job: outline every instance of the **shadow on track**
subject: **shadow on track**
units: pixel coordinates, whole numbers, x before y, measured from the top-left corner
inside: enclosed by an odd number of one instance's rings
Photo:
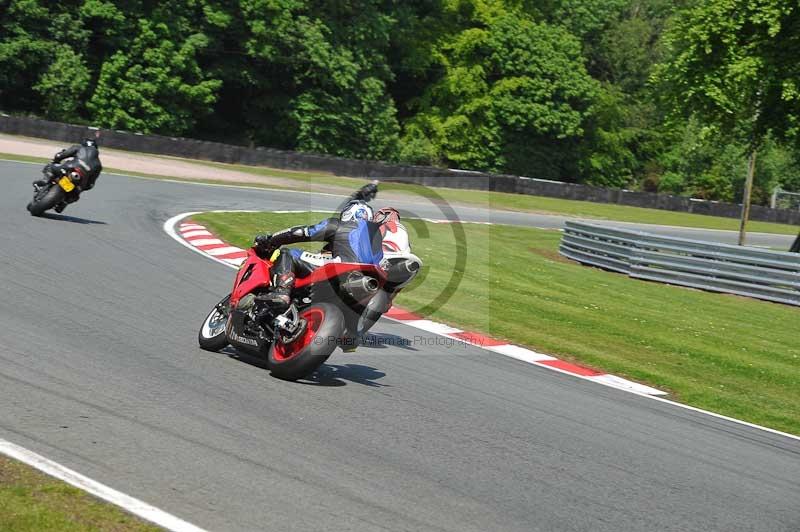
[[[330,386],[334,387],[347,385],[344,381],[346,381],[371,387],[386,387],[389,386],[375,381],[384,377],[387,374],[372,367],[358,364],[345,364],[341,365],[329,364],[323,364],[316,372],[306,379],[299,381],[301,384],[321,386]]]
[[[410,351],[418,351],[418,349],[412,347],[412,341],[408,338],[394,334],[380,333],[368,333],[365,338],[364,342],[358,349],[385,349],[389,347],[397,348]]]
[[[67,215],[59,214],[55,213],[45,212],[38,218],[58,221],[62,221],[81,224],[97,224],[106,225],[106,222],[101,221],[82,218]]]
[[[371,387],[384,387],[388,386],[375,381],[384,377],[385,373],[372,367],[358,364],[345,364],[341,365],[331,364],[323,364],[317,371],[307,378],[297,381],[298,384],[313,386],[338,387],[347,385],[346,381]],[[220,352],[233,359],[258,368],[269,371],[266,361],[260,358],[241,353],[229,346]]]

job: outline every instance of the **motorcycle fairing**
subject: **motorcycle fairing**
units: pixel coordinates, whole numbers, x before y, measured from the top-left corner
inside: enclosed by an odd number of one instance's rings
[[[248,318],[247,300],[242,301],[247,295],[269,287],[271,283],[270,269],[273,263],[257,256],[254,249],[250,248],[247,252],[247,257],[237,273],[230,301],[231,312],[226,327],[227,338],[236,348],[255,354],[262,353],[269,349],[271,339],[263,337],[247,328]],[[308,276],[296,280],[295,287],[296,295],[315,300],[324,300],[335,295],[332,281],[343,275],[356,271],[374,277],[382,287],[387,279],[382,269],[372,264],[330,262],[312,271]]]

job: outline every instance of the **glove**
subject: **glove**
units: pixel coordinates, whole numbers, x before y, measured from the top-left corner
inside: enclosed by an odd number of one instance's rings
[[[377,181],[374,181],[362,187],[357,191],[351,195],[351,200],[359,200],[363,201],[368,202],[375,198],[378,192],[378,188]]]
[[[254,245],[255,251],[258,257],[264,259],[269,259],[275,249],[271,244],[271,234],[262,234],[256,236],[254,240]]]

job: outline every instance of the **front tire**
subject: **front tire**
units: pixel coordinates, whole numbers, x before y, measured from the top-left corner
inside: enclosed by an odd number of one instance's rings
[[[224,298],[213,308],[204,321],[198,334],[198,342],[200,347],[205,350],[217,352],[223,349],[229,344],[226,333],[226,324],[230,310],[229,306],[230,294]]]
[[[33,200],[27,207],[32,216],[40,216],[46,211],[52,208],[65,199],[65,193],[61,187],[53,183],[48,190],[35,195]]]
[[[345,328],[345,319],[340,309],[335,305],[328,303],[320,303],[311,306],[300,312],[300,317],[307,320],[306,330],[295,340],[287,344],[283,344],[276,340],[270,348],[268,355],[268,362],[273,376],[286,380],[294,381],[309,375],[325,362],[334,350]]]

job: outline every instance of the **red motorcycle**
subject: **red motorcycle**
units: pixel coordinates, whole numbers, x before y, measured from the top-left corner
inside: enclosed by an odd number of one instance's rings
[[[370,264],[348,263],[331,261],[317,268],[307,276],[296,280],[289,309],[280,313],[275,313],[264,296],[270,288],[272,262],[258,257],[252,247],[235,278],[233,292],[221,300],[207,316],[199,332],[199,346],[205,350],[218,351],[230,345],[245,353],[265,359],[273,375],[286,380],[297,380],[312,373],[340,346],[345,350],[354,348],[359,339],[390,306],[390,294],[383,289],[388,281],[385,270]]]

